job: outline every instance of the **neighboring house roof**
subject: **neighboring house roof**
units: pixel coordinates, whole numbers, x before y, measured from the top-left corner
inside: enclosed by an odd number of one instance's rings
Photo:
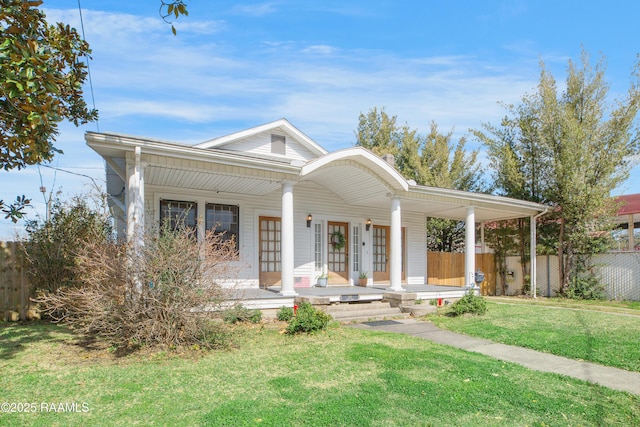
[[[640,194],[631,194],[629,195],[624,195],[616,197],[616,201],[620,203],[621,205],[618,211],[618,215],[640,214]]]
[[[618,228],[625,229],[629,228],[629,221],[633,222],[635,228],[640,228],[640,194],[631,194],[629,195],[624,195],[616,197],[616,202],[620,205],[618,209],[618,215],[614,222],[619,224]]]

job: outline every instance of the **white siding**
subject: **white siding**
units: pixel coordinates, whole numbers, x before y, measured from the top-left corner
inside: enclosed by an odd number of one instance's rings
[[[356,225],[362,225],[362,240],[364,244],[361,251],[361,270],[371,272],[371,229],[368,233],[364,228],[365,221],[370,218],[373,224],[390,225],[390,205],[372,209],[347,204],[334,194],[316,184],[309,182],[295,184],[293,189],[295,226],[294,233],[295,254],[294,259],[294,276],[314,285],[313,227],[307,229],[306,220],[308,214],[312,214],[314,223],[322,223],[325,231],[327,221],[349,222],[350,228]],[[161,199],[196,201],[198,205],[198,215],[202,224],[204,223],[205,204],[211,202],[236,205],[240,206],[240,241],[241,271],[240,278],[243,286],[258,287],[258,217],[263,216],[281,217],[281,189],[276,190],[262,197],[243,195],[221,197],[214,192],[191,190],[177,190],[155,186],[146,186],[145,190],[146,216],[148,225],[156,224],[159,219],[158,207]],[[406,229],[405,267],[406,271],[406,282],[410,284],[425,283],[426,261],[425,249],[426,235],[423,214],[402,211],[402,224]],[[351,277],[351,283],[357,283],[358,276]]]
[[[264,156],[268,156],[306,161],[316,158],[316,156],[297,140],[285,132],[275,130],[272,132],[266,132],[238,141],[236,141],[220,146],[219,149],[224,150],[236,151],[255,154]],[[286,156],[280,156],[271,152],[271,134],[286,136]]]

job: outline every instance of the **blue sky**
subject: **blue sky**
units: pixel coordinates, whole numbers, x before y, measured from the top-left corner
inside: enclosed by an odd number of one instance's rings
[[[62,191],[63,198],[89,190],[93,182],[101,183],[104,175],[102,159],[84,144],[84,131],[116,132],[186,143],[196,143],[285,117],[326,149],[334,150],[354,145],[358,114],[377,106],[425,134],[434,120],[442,132],[454,129],[457,138],[487,122],[497,124],[506,112],[498,102],[517,103],[522,96],[535,90],[542,60],[561,85],[569,58],[578,61],[582,46],[592,57],[592,62],[605,55],[611,100],[624,94],[629,87],[631,70],[640,48],[636,17],[640,16],[640,1],[630,0],[605,2],[588,0],[422,1],[305,1],[235,2],[188,1],[190,16],[176,21],[177,37],[158,15],[159,0],[123,1],[81,0],[86,39],[93,49],[91,71],[96,107],[100,112],[100,121],[79,128],[63,123],[57,145],[66,154],[57,156],[50,165],[65,171],[33,166],[22,171],[0,172],[0,199],[11,200],[21,193],[33,199],[35,209],[28,211],[31,217],[45,212],[40,181],[48,190]],[[78,0],[45,0],[43,5],[50,21],[64,21],[80,29]],[[640,167],[636,167],[618,194],[640,193]],[[3,218],[0,222],[0,240],[10,239],[19,229]],[[478,147],[469,140],[468,149]]]

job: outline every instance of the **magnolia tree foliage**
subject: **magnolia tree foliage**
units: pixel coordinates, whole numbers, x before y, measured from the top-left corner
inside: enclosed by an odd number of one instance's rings
[[[97,119],[97,111],[87,107],[83,97],[82,87],[87,75],[87,68],[82,60],[90,54],[89,45],[82,39],[75,29],[62,23],[51,25],[46,21],[44,13],[39,9],[43,1],[37,0],[0,0],[0,167],[6,171],[51,160],[56,153],[62,153],[54,145],[58,130],[58,123],[68,120],[77,126]],[[23,196],[18,196],[14,202],[6,203],[0,199],[0,212],[15,223],[24,216],[24,210],[31,202]],[[160,0],[159,13],[166,22],[189,14],[184,0],[171,1]],[[172,24],[172,32],[177,32]]]
[[[478,151],[465,152],[466,139],[462,136],[457,143],[453,143],[453,132],[443,134],[439,132],[435,122],[431,122],[429,134],[419,135],[416,130],[410,128],[408,124],[398,125],[396,116],[390,116],[382,109],[373,108],[365,114],[360,114],[358,128],[356,132],[357,145],[367,148],[381,156],[388,153],[394,155],[397,169],[405,178],[414,180],[418,184],[469,191],[483,191],[483,184],[481,180],[482,171],[477,161]],[[441,218],[429,218],[427,225],[429,250],[453,252],[464,249],[464,224],[458,221]]]
[[[634,65],[631,84],[625,96],[611,104],[608,100],[609,85],[605,81],[605,67],[603,59],[591,67],[587,53],[583,52],[579,64],[569,61],[565,88],[560,93],[554,78],[542,63],[537,92],[523,96],[519,105],[507,105],[508,114],[497,127],[486,123],[482,131],[474,132],[487,148],[498,193],[505,195],[548,204],[554,208],[548,217],[551,233],[542,229],[542,238],[557,251],[562,263],[560,275],[563,288],[589,269],[587,255],[606,249],[606,231],[611,229],[610,217],[615,216],[617,207],[611,197],[611,192],[628,177],[633,157],[640,150],[640,137],[636,120],[640,101],[640,61]]]
[[[51,160],[58,150],[53,144],[58,133],[58,123],[66,119],[77,125],[97,119],[97,112],[87,107],[82,95],[82,86],[88,73],[83,60],[90,52],[89,46],[78,34],[76,30],[62,23],[51,25],[46,21],[44,13],[37,8],[41,1],[1,0],[0,21],[0,166],[6,170],[23,167]]]
[[[82,86],[87,74],[83,60],[90,52],[88,44],[82,40],[75,29],[61,23],[50,25],[45,19],[44,13],[38,9],[42,1],[0,0],[0,167],[6,171],[51,160],[56,152],[60,152],[53,144],[58,133],[58,123],[67,119],[76,125],[97,119],[97,111],[88,108],[82,96]],[[14,222],[23,217],[25,208],[30,202],[23,196],[19,196],[14,203],[6,204],[0,199],[0,210]]]

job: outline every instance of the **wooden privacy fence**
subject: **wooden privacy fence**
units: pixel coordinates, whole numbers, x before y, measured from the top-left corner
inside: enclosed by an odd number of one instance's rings
[[[465,271],[465,253],[427,252],[427,269],[428,273],[427,284],[463,287],[465,284],[464,269]],[[480,269],[485,275],[485,279],[481,286],[481,295],[495,295],[496,291],[496,277],[495,258],[494,254],[476,254],[475,262],[476,264],[476,270]]]
[[[19,242],[0,242],[0,320],[16,320],[13,313],[18,313],[21,319],[26,319],[29,306],[29,293],[30,285],[25,274],[20,253],[21,250]]]

